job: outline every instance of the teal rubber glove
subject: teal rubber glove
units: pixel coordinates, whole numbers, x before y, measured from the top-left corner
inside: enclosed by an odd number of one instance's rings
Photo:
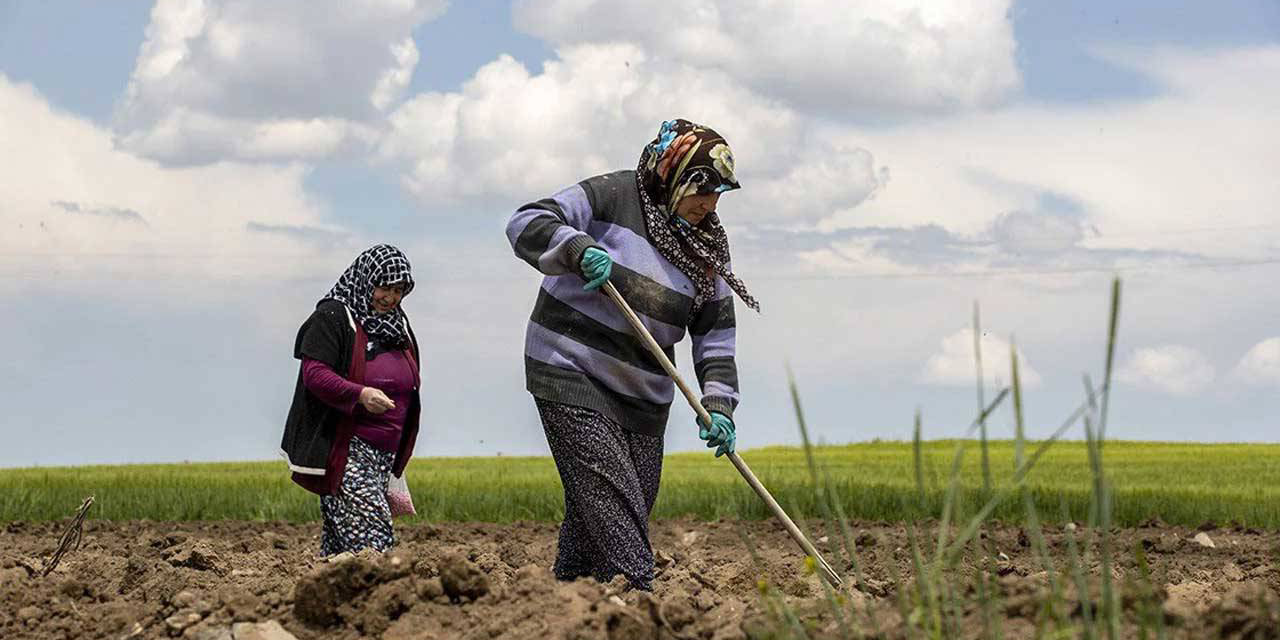
[[[589,291],[598,289],[610,278],[613,262],[608,253],[595,247],[590,247],[583,252],[580,264],[583,275],[588,281],[583,288]]]
[[[733,421],[727,416],[721,413],[713,411],[709,413],[713,423],[708,427],[698,417],[699,433],[700,439],[707,441],[707,448],[716,448],[715,456],[719,457],[735,450],[736,440],[735,427]]]

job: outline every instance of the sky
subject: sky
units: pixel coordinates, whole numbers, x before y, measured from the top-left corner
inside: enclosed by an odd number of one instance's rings
[[[403,303],[423,344],[424,416],[417,456],[545,454],[548,450],[523,380],[522,338],[540,276],[513,256],[502,229],[514,209],[592,175],[632,167],[663,119],[682,117],[713,126],[734,146],[742,187],[719,202],[738,273],[763,305],[759,315],[739,304],[738,355],[743,401],[736,414],[740,449],[799,441],[786,371],[793,370],[810,430],[823,443],[910,438],[917,410],[927,438],[961,436],[977,411],[972,309],[980,307],[986,397],[1009,382],[1012,349],[1019,353],[1029,436],[1047,436],[1084,398],[1084,376],[1102,378],[1111,280],[1120,276],[1123,293],[1108,437],[1143,440],[1280,442],[1280,179],[1280,7],[1273,0],[1084,2],[989,0],[712,0],[636,3],[619,0],[161,1],[154,3],[0,1],[0,309],[8,355],[0,360],[0,467],[264,459],[275,456],[298,370],[291,351],[297,328],[351,260],[366,246],[388,241],[407,251],[419,285]],[[699,449],[691,411],[677,404],[666,435],[668,452]],[[1013,436],[1007,406],[990,420],[993,437]],[[692,380],[688,348],[679,346],[677,362]]]

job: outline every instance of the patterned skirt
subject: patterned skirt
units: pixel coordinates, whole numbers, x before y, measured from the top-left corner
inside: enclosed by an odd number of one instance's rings
[[[394,544],[390,506],[387,499],[387,487],[395,454],[377,449],[360,438],[353,438],[350,444],[349,455],[343,478],[336,493],[321,497],[321,510],[323,518],[322,555],[327,556],[370,548],[384,552]]]
[[[633,589],[650,590],[655,574],[654,558],[648,536],[648,519],[658,493],[663,460],[663,438],[629,431],[596,411],[535,398],[547,439],[563,485],[566,514],[561,526],[554,572],[557,578],[566,581],[590,575],[605,583],[618,574],[624,575]]]

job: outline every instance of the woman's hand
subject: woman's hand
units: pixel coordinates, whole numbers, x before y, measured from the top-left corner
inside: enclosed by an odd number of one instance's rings
[[[727,416],[721,413],[713,411],[709,413],[713,422],[709,427],[698,418],[699,432],[699,437],[707,442],[707,448],[716,448],[715,456],[719,457],[735,450],[736,440],[735,427],[733,421]]]
[[[610,278],[613,261],[607,252],[591,246],[583,252],[580,264],[584,278],[588,280],[582,289],[590,291],[599,288]]]
[[[380,415],[391,409],[395,408],[395,403],[380,390],[372,387],[364,387],[360,393],[358,401],[369,413],[376,415]]]

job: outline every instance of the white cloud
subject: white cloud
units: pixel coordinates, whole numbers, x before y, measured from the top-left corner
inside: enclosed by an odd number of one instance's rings
[[[990,105],[1004,100],[1020,87],[1009,0],[927,1],[878,0],[851,5],[840,0],[704,0],[692,3],[675,0],[639,3],[616,0],[519,0],[514,11],[516,26],[560,45],[588,42],[632,42],[681,64],[726,71],[758,91],[796,105],[844,115],[850,112],[951,109]]]
[[[1191,395],[1204,390],[1214,381],[1215,369],[1206,357],[1198,351],[1188,346],[1170,344],[1152,347],[1139,348],[1132,353],[1127,362],[1115,372],[1115,380],[1140,388],[1176,395]]]
[[[117,139],[121,147],[142,156],[180,165],[210,163],[225,160],[317,160],[344,151],[354,152],[376,140],[376,132],[369,126],[339,118],[285,119],[266,121],[225,118],[202,112],[176,109],[146,129],[135,131]]]
[[[507,55],[482,67],[460,92],[419,94],[391,114],[391,132],[381,143],[381,157],[405,167],[405,185],[424,202],[434,204],[477,198],[517,205],[594,174],[635,166],[641,151],[665,118],[683,117],[715,127],[733,146],[744,189],[722,208],[737,220],[818,220],[837,207],[851,207],[873,195],[889,177],[867,151],[854,143],[829,144],[798,112],[750,91],[725,73],[655,61],[642,49],[632,44],[591,44],[566,47],[536,75]]]
[[[370,99],[376,109],[385,110],[397,99],[407,87],[411,81],[413,72],[419,60],[419,53],[412,37],[406,37],[403,41],[392,45],[391,50],[396,62],[395,66],[385,70],[375,86]]]
[[[974,386],[976,379],[976,366],[974,348],[974,333],[972,329],[962,329],[943,338],[940,342],[940,350],[928,358],[922,376],[922,382],[948,386]],[[981,343],[983,362],[984,384],[990,388],[1012,384],[1011,343],[989,332],[983,332]],[[1028,362],[1021,348],[1017,354],[1020,384],[1027,388],[1039,387],[1042,381],[1040,374]]]
[[[1234,370],[1234,377],[1246,384],[1261,386],[1280,386],[1280,337],[1273,337],[1264,340],[1253,346],[1241,359]]]
[[[265,3],[242,0],[162,1],[156,3],[135,68],[114,120],[118,141],[124,148],[173,164],[202,164],[227,159],[278,159],[317,158],[370,144],[384,111],[394,106],[408,84],[420,56],[410,34],[416,26],[442,13],[448,0],[370,0],[316,4],[299,0]]]
[[[1068,217],[1022,211],[1013,211],[998,216],[992,223],[991,232],[992,238],[1003,250],[1013,253],[1045,254],[1064,251],[1077,247],[1084,238],[1083,227],[1079,220]]]
[[[840,127],[831,129],[833,141],[857,144],[871,150],[893,178],[875,197],[824,220],[820,227],[828,231],[865,226],[908,227],[936,223],[964,237],[998,239],[1004,252],[1038,252],[1042,266],[1076,266],[1057,254],[1068,249],[1179,251],[1225,260],[1274,258],[1280,235],[1274,219],[1275,202],[1280,201],[1280,186],[1271,169],[1280,161],[1280,87],[1268,79],[1280,76],[1280,46],[1227,51],[1114,53],[1111,60],[1167,83],[1170,92],[1150,97],[1094,104],[1056,105],[1023,104],[977,114],[962,114],[883,129]],[[1072,198],[1079,210],[1068,216],[1044,215],[1037,200],[1051,194]],[[860,269],[854,261],[844,268]]]
[[[303,231],[329,232],[328,243],[339,242],[348,235],[324,223],[319,208],[303,190],[303,166],[260,166],[225,162],[199,168],[167,168],[113,147],[111,133],[82,118],[55,110],[31,86],[14,84],[0,74],[0,138],[8,143],[0,148],[0,170],[7,178],[0,182],[0,271],[5,291],[28,285],[74,287],[77,282],[108,282],[114,292],[161,283],[181,288],[184,282],[253,278],[286,279],[307,273],[308,266],[327,259]],[[197,295],[198,287],[192,286],[188,295]]]

